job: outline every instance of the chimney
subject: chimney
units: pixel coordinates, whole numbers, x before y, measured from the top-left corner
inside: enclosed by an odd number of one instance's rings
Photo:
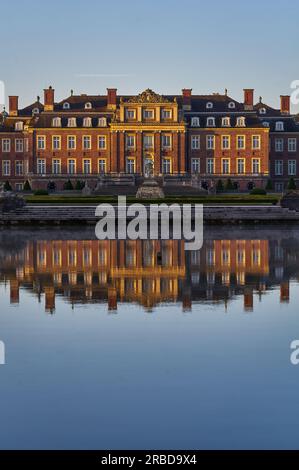
[[[183,104],[183,110],[190,111],[191,109],[191,105],[192,89],[188,89],[184,88],[183,90],[182,88]]]
[[[282,114],[290,114],[290,96],[288,95],[281,95],[280,98],[281,105],[280,108]]]
[[[254,89],[244,89],[244,106],[245,110],[253,110],[254,96]]]
[[[18,96],[9,96],[9,115],[12,116],[17,116],[18,114]]]
[[[50,85],[48,89],[44,89],[44,110],[47,111],[53,111],[54,107],[54,92],[55,90]]]
[[[116,109],[117,103],[117,89],[115,88],[107,88],[107,105],[108,109]]]

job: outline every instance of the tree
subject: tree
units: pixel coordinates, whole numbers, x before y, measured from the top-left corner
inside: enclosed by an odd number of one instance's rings
[[[220,178],[217,182],[216,187],[216,191],[219,192],[224,190],[224,188],[223,183],[221,179]]]
[[[64,190],[72,190],[74,189],[73,186],[72,182],[69,180],[65,183],[64,184]]]
[[[268,191],[271,190],[273,190],[273,184],[271,179],[268,179],[267,182],[265,189]]]
[[[296,183],[293,177],[291,177],[288,183],[287,189],[290,190],[295,190],[296,188]]]
[[[84,185],[85,184],[81,181],[77,180],[75,187],[75,190],[80,191],[83,189]]]
[[[23,188],[24,191],[31,191],[31,187],[29,182],[27,179],[26,181]]]
[[[9,182],[10,181],[6,181],[4,184],[4,191],[12,191],[12,188]]]
[[[229,191],[231,191],[235,189],[233,184],[230,178],[228,178],[226,182],[225,189]]]

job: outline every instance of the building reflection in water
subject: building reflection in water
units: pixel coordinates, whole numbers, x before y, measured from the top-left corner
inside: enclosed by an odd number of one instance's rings
[[[299,250],[296,241],[286,243],[282,240],[231,240],[207,239],[200,251],[184,251],[184,241],[172,240],[163,241],[155,240],[148,241],[50,240],[28,241],[19,249],[2,245],[0,259],[0,282],[10,284],[10,300],[12,304],[18,304],[20,287],[32,291],[41,302],[44,293],[46,312],[54,312],[56,295],[65,298],[71,305],[91,303],[104,303],[110,311],[116,311],[120,302],[136,302],[149,311],[159,304],[170,302],[181,304],[184,311],[191,310],[194,302],[223,302],[228,305],[229,299],[242,295],[246,313],[254,310],[254,294],[261,299],[264,292],[273,287],[280,285],[280,302],[289,302],[289,279],[297,277]]]

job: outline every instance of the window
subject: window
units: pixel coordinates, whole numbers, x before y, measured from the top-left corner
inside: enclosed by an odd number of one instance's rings
[[[229,102],[228,106],[230,109],[234,109],[235,107],[235,103],[233,102]]]
[[[238,135],[237,138],[237,149],[242,150],[240,149],[245,149],[245,136],[241,135]]]
[[[256,174],[260,173],[260,159],[252,159],[252,173]]]
[[[297,148],[297,142],[296,138],[288,138],[288,152],[296,152]]]
[[[59,136],[53,136],[52,139],[52,149],[55,150],[60,150],[61,146],[61,137]]]
[[[245,172],[245,160],[243,159],[237,159],[237,173],[240,174],[244,174]]]
[[[83,149],[86,150],[90,150],[91,148],[91,136],[83,136]]]
[[[68,150],[72,150],[76,149],[76,137],[74,136],[68,136],[67,139],[67,144]]]
[[[18,131],[22,131],[24,126],[23,127],[23,122],[21,121],[17,122],[15,124],[15,130]]]
[[[135,160],[131,158],[127,158],[126,163],[126,172],[129,174],[134,174],[135,172]]]
[[[213,117],[208,117],[207,120],[207,127],[215,127],[215,118]]]
[[[276,182],[275,185],[275,191],[278,192],[283,192],[284,190],[284,183],[280,182]]]
[[[106,149],[106,136],[98,136],[98,148],[101,149]]]
[[[208,102],[206,105],[206,109],[212,109],[213,107],[213,103],[212,102]]]
[[[171,147],[171,135],[167,134],[162,134],[162,148],[163,148],[166,149],[164,148],[170,149]]]
[[[212,150],[215,149],[215,136],[211,135],[208,135],[207,138],[207,148],[208,150]]]
[[[15,142],[15,151],[18,152],[23,152],[24,148],[24,143],[23,139],[16,139]]]
[[[168,158],[163,158],[162,167],[163,174],[170,174],[171,172],[171,160]]]
[[[126,147],[129,149],[135,148],[135,136],[133,135],[126,135]]]
[[[45,137],[43,136],[38,136],[37,139],[37,149],[40,150],[45,150],[46,147],[45,142]]]
[[[61,127],[61,119],[60,117],[56,117],[52,119],[52,127]]]
[[[46,174],[46,163],[45,159],[38,159],[37,162],[37,172],[39,175],[43,175]]]
[[[260,137],[259,135],[253,135],[252,138],[252,149],[260,149],[261,144]]]
[[[68,174],[71,174],[72,175],[76,173],[76,161],[73,159],[69,159],[68,162]]]
[[[32,111],[32,115],[40,114],[39,113],[39,108],[33,108]]]
[[[245,117],[238,117],[237,120],[236,125],[239,127],[245,127]]]
[[[89,117],[85,117],[83,120],[83,127],[92,127],[92,119]]]
[[[68,102],[64,102],[63,105],[63,109],[70,109],[70,104]]]
[[[200,125],[200,121],[198,117],[192,117],[191,120],[191,126],[194,127],[199,127]]]
[[[53,159],[52,162],[52,173],[55,174],[61,174],[61,160],[57,159]]]
[[[280,121],[277,121],[275,126],[275,130],[278,131],[283,131],[284,129],[284,123]]]
[[[16,191],[22,191],[24,186],[23,183],[16,183],[15,186]]]
[[[222,149],[225,150],[230,149],[230,136],[222,136]]]
[[[127,109],[126,112],[127,119],[135,119],[136,113],[137,112],[133,109]]]
[[[84,159],[83,162],[83,173],[86,174],[91,174],[91,160],[89,159]]]
[[[296,160],[288,160],[288,175],[292,176],[296,176]]]
[[[163,109],[162,112],[162,118],[165,119],[171,119],[172,115],[172,114],[171,110]]]
[[[192,135],[191,138],[191,148],[194,150],[200,149],[200,136],[198,135]]]
[[[107,125],[107,119],[104,117],[102,117],[98,119],[98,127],[106,127]]]
[[[9,139],[5,138],[7,139],[2,139],[2,152],[6,153],[4,152],[10,152],[11,144],[11,143],[10,139]]]
[[[191,161],[191,169],[192,173],[200,173],[200,159],[198,158],[193,158]]]
[[[99,159],[98,162],[98,171],[101,175],[101,173],[106,173],[106,160],[104,159]]]
[[[15,164],[15,172],[16,176],[20,176],[23,175],[23,161],[16,161]]]
[[[281,160],[275,160],[275,175],[279,175],[279,176],[283,175],[283,161]]]
[[[270,127],[270,125],[268,121],[263,121],[263,126],[266,127]]]
[[[222,126],[225,127],[229,127],[230,125],[230,118],[228,117],[224,117],[226,118],[222,118]]]
[[[278,152],[283,152],[284,148],[284,142],[282,138],[276,138],[275,141],[275,151]]]
[[[70,127],[76,127],[77,123],[76,125],[76,118],[70,117],[72,118],[68,118],[68,121],[67,126]]]
[[[225,174],[229,174],[230,172],[230,160],[228,159],[222,159],[222,173]]]
[[[214,159],[207,159],[207,173],[209,174],[213,174],[214,172]]]
[[[266,108],[263,107],[259,109],[259,113],[262,114],[266,114]]]
[[[89,102],[85,103],[85,107],[84,105],[85,109],[91,109],[92,107],[92,103]]]
[[[145,135],[144,138],[144,148],[152,148],[153,146],[153,136],[151,135]]]
[[[154,111],[152,110],[145,109],[143,113],[143,117],[146,119],[153,119],[154,115]]]
[[[3,176],[10,176],[11,172],[11,162],[7,160],[4,160],[2,163],[2,168]]]

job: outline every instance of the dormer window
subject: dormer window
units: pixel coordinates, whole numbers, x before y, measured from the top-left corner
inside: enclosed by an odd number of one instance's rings
[[[280,121],[277,121],[276,123],[275,130],[278,131],[283,131],[284,129],[284,123]]]
[[[213,103],[212,102],[208,102],[206,105],[206,109],[212,109],[213,107]]]
[[[85,117],[83,120],[83,126],[86,127],[92,127],[92,119],[89,117]]]
[[[245,127],[245,117],[239,117],[238,116],[236,125],[239,127]]]
[[[260,107],[259,113],[262,114],[266,114],[266,108],[262,107],[261,109]]]
[[[61,127],[61,119],[60,117],[56,117],[52,119],[52,127]]]
[[[32,111],[32,115],[40,114],[39,113],[39,108],[33,108]]]
[[[70,127],[75,127],[77,126],[76,119],[77,118],[68,118],[68,122],[67,126]]]
[[[229,102],[228,107],[230,109],[234,109],[236,107],[235,102]]]
[[[208,117],[207,120],[207,127],[215,127],[215,118],[213,117]]]
[[[91,109],[92,108],[92,104],[89,102],[85,103],[85,107],[84,105],[85,109]]]
[[[69,109],[70,109],[70,104],[68,102],[64,102],[63,105],[63,109],[66,109],[64,110]]]
[[[223,118],[222,119],[222,126],[225,127],[230,127],[230,119],[229,117],[225,117]]]
[[[265,121],[263,123],[264,128],[265,127],[270,127],[270,126],[269,122]]]
[[[21,121],[17,122],[15,124],[15,130],[18,131],[22,131],[23,129],[23,122]]]
[[[106,127],[107,125],[107,119],[104,117],[102,117],[98,119],[98,126],[101,127]]]
[[[200,127],[200,121],[198,117],[192,117],[191,120],[191,126],[194,127]]]

